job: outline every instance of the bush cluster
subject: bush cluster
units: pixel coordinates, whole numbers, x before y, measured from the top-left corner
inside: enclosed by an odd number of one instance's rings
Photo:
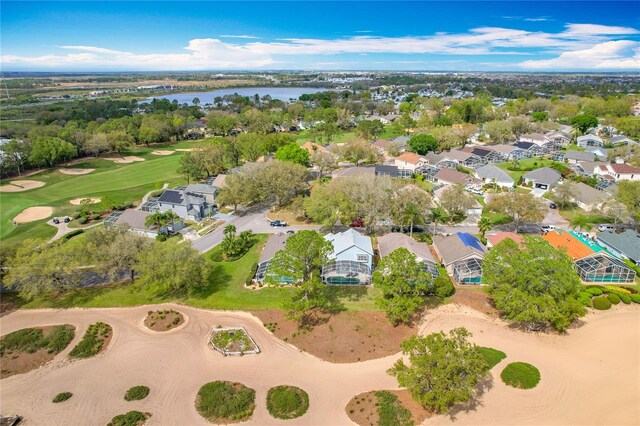
[[[599,296],[603,294],[603,290],[601,288],[595,287],[590,287],[585,290],[588,294],[589,293],[594,296]]]
[[[59,403],[67,400],[71,398],[73,394],[70,392],[63,392],[58,394],[57,394],[52,401],[54,403]]]
[[[75,330],[73,326],[69,325],[54,326],[46,336],[41,328],[32,328],[22,329],[8,334],[0,340],[0,356],[4,356],[7,353],[19,352],[33,353],[41,349],[46,348],[49,353],[57,354],[69,345],[75,334]]]
[[[130,412],[113,417],[111,421],[106,426],[137,426],[145,421],[151,415],[148,413],[144,413],[137,411],[130,411]]]
[[[284,385],[274,387],[268,390],[267,399],[267,408],[269,412],[274,418],[283,419],[293,419],[302,416],[308,410],[309,404],[309,398],[307,393],[303,390],[297,387]]]
[[[208,420],[215,423],[222,423],[234,421],[239,421],[247,419],[252,415],[255,408],[255,390],[238,383],[222,381],[217,381],[208,383],[202,386],[199,391],[196,403],[196,408],[201,415]]]
[[[492,348],[486,347],[479,347],[478,349],[481,354],[484,358],[488,365],[490,369],[497,365],[501,361],[506,358],[506,354],[503,352]]]
[[[636,303],[640,304],[640,294],[632,294],[629,296],[631,300],[635,303]]]
[[[583,306],[590,307],[591,307],[591,300],[593,296],[591,293],[585,292],[580,292],[577,297],[578,302],[580,302]]]
[[[608,295],[608,299],[611,303],[616,305],[620,303],[621,301],[621,299],[617,294],[611,293],[609,294]]]
[[[91,357],[99,353],[103,346],[104,342],[111,334],[111,326],[100,321],[89,326],[83,338],[73,349],[69,354],[71,357],[84,358]]]
[[[506,384],[517,388],[526,389],[534,388],[539,382],[541,377],[538,369],[531,364],[520,362],[515,362],[507,365],[501,374],[502,381]]]
[[[592,302],[592,305],[594,309],[603,310],[607,310],[611,308],[611,302],[607,298],[603,296],[599,296],[599,297],[594,298]]]
[[[127,401],[141,400],[147,397],[150,391],[147,386],[138,385],[140,386],[135,386],[127,390],[124,399]]]

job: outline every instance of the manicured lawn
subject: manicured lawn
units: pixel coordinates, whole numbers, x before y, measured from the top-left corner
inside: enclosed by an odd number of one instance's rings
[[[529,158],[518,161],[521,169],[534,168],[540,168],[550,166],[556,163],[556,162],[549,159],[537,158]],[[518,170],[516,171],[508,170],[511,166],[511,162],[506,162],[502,163],[497,163],[496,165],[507,172],[517,183],[523,175],[528,173],[532,170]]]
[[[576,216],[586,216],[591,224],[612,223],[612,218],[602,215],[589,213],[578,207],[569,207],[567,208],[560,208],[559,212],[561,216],[571,222]]]
[[[504,359],[506,358],[506,354],[503,352],[492,348],[486,347],[480,347],[479,350],[482,355],[489,366],[490,369],[494,367]]]
[[[280,309],[284,301],[291,297],[293,289],[289,287],[266,287],[258,290],[246,289],[244,284],[251,274],[253,265],[257,263],[263,246],[268,236],[262,233],[256,236],[257,242],[244,256],[234,261],[216,261],[212,260],[220,257],[218,247],[206,254],[214,266],[207,286],[189,295],[181,296],[161,294],[153,287],[138,288],[134,285],[115,285],[78,289],[56,298],[39,298],[24,304],[25,308],[111,307],[126,306],[135,306],[145,304],[155,304],[173,301],[197,307],[211,309],[228,309],[257,310]],[[377,290],[370,286],[329,286],[330,296],[343,304],[346,309],[353,311],[378,311],[374,301]]]
[[[541,378],[539,370],[534,366],[530,364],[521,362],[515,362],[507,365],[501,374],[502,381],[506,384],[517,388],[526,389],[534,388],[539,382]]]
[[[68,203],[70,199],[84,197],[109,197],[117,203],[129,203],[139,200],[148,191],[159,188],[166,182],[172,186],[184,183],[184,179],[177,172],[179,159],[182,153],[177,152],[169,156],[155,156],[150,153],[154,150],[192,146],[194,142],[181,142],[173,145],[156,145],[152,147],[138,147],[123,155],[133,155],[145,158],[145,162],[136,162],[129,164],[118,164],[102,159],[89,159],[72,167],[97,169],[90,174],[73,176],[60,173],[57,168],[49,169],[27,178],[16,178],[42,181],[47,184],[43,187],[18,193],[0,193],[0,203],[3,207],[0,213],[0,238],[4,244],[16,244],[27,238],[51,238],[55,233],[55,228],[46,224],[46,220],[14,226],[11,219],[26,208],[33,206],[50,206],[54,208],[54,216],[70,215],[79,208]]]

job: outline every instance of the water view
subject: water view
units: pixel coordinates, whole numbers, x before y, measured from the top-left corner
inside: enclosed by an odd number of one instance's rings
[[[181,104],[186,103],[191,104],[194,98],[198,98],[201,104],[214,103],[215,98],[236,93],[242,96],[252,96],[257,95],[261,97],[268,95],[272,98],[281,100],[287,102],[293,99],[297,100],[302,94],[307,94],[320,92],[328,90],[323,88],[301,87],[256,87],[254,88],[234,88],[218,89],[210,91],[197,92],[177,93],[168,95],[156,96],[155,98],[164,98],[170,101],[176,100]],[[148,101],[152,100],[154,97],[150,97]]]

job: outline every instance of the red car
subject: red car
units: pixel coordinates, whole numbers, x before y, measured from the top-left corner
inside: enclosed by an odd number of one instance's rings
[[[352,222],[350,226],[353,227],[362,227],[364,226],[364,222],[361,220],[356,220]]]

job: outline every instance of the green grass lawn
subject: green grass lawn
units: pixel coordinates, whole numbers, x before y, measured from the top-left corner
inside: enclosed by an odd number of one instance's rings
[[[564,218],[571,222],[576,216],[586,216],[589,222],[593,224],[609,223],[613,222],[612,218],[594,213],[590,213],[576,206],[577,207],[568,207],[559,209],[559,214]]]
[[[215,248],[206,255],[213,265],[213,270],[207,286],[189,295],[183,296],[160,294],[152,287],[139,288],[134,285],[124,284],[78,289],[56,298],[47,297],[36,299],[24,304],[24,308],[112,307],[129,306],[175,302],[202,308],[215,309],[228,309],[255,310],[280,309],[284,301],[292,296],[293,289],[287,286],[277,287],[267,287],[257,290],[244,288],[244,284],[250,276],[253,264],[258,262],[260,254],[268,236],[264,234],[259,234],[255,245],[242,258],[232,261],[215,261],[211,259],[219,258],[219,248]],[[374,300],[377,290],[370,286],[347,287],[343,286],[328,287],[331,298],[334,298],[348,310],[355,311],[368,311],[377,310]]]
[[[97,169],[90,174],[73,176],[60,173],[56,168],[46,170],[25,179],[42,181],[47,184],[43,187],[18,193],[0,193],[0,239],[3,244],[17,244],[27,238],[51,238],[55,233],[55,228],[46,224],[46,220],[13,226],[12,219],[24,209],[34,206],[50,206],[54,208],[53,216],[69,215],[78,210],[78,206],[69,205],[69,200],[82,197],[109,197],[118,203],[129,203],[139,200],[146,192],[160,187],[166,182],[172,186],[184,183],[184,179],[177,172],[179,159],[182,153],[177,152],[169,156],[152,156],[151,151],[158,149],[172,149],[188,146],[194,142],[181,142],[176,144],[157,145],[150,147],[138,147],[124,155],[134,155],[142,157],[146,161],[127,164],[118,164],[102,159],[89,159],[72,167]]]
[[[520,168],[525,169],[532,167],[539,168],[550,166],[556,163],[555,161],[549,159],[539,158],[530,158],[524,159],[519,161]],[[522,175],[529,173],[530,170],[518,170],[516,171],[508,170],[509,167],[511,167],[511,162],[506,162],[502,163],[497,163],[496,165],[507,172],[517,183]]]

